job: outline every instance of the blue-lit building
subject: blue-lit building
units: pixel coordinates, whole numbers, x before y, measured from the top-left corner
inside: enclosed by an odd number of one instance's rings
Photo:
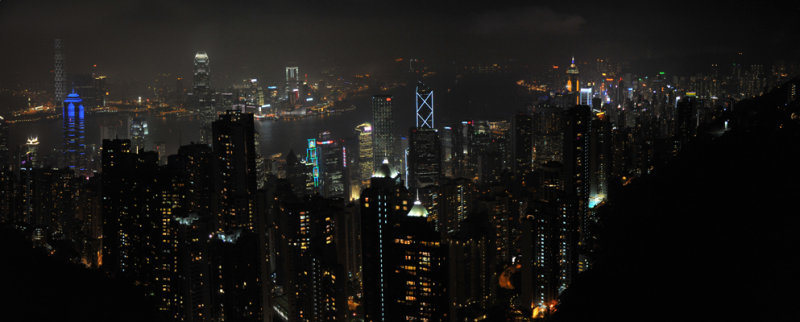
[[[82,175],[88,175],[87,163],[85,160],[85,108],[79,95],[73,90],[64,100],[62,113],[63,125],[63,136],[64,144],[63,149],[64,165],[77,172]]]

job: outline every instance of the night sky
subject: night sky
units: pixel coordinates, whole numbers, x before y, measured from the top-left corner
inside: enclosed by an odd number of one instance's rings
[[[511,58],[531,64],[564,64],[572,54],[586,61],[599,56],[628,61],[640,69],[671,68],[723,61],[741,51],[744,58],[767,64],[778,59],[791,59],[800,55],[800,3],[781,7],[775,2],[737,2],[715,5],[693,1],[621,2],[531,1],[484,1],[480,2],[407,0],[403,1],[319,1],[315,0],[285,1],[72,1],[0,0],[0,69],[6,86],[19,82],[46,81],[52,68],[52,39],[58,37],[65,39],[67,72],[85,72],[94,63],[113,79],[151,80],[157,72],[166,72],[187,75],[191,72],[191,58],[196,50],[206,50],[211,57],[215,77],[225,76],[232,79],[266,75],[277,80],[284,65],[297,64],[307,71],[334,65],[352,67],[357,71],[371,71],[395,57],[417,57],[437,61],[487,61]]]

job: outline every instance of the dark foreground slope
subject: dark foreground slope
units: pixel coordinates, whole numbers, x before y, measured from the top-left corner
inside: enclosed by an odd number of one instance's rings
[[[0,228],[0,301],[0,321],[158,321],[153,309],[154,305],[141,296],[139,291],[123,282],[110,279],[97,270],[89,270],[78,265],[69,263],[64,259],[57,256],[48,256],[43,251],[32,248],[22,235],[10,227],[5,226]]]
[[[643,178],[624,188],[601,212],[601,249],[596,267],[576,281],[563,295],[553,321],[672,321],[695,320],[720,321],[800,321],[800,308],[796,302],[800,288],[797,282],[800,251],[800,126],[790,115],[797,110],[797,105],[787,104],[785,88],[760,98],[739,103],[730,118],[734,129],[718,137],[720,124],[711,127],[674,162],[652,176]]]

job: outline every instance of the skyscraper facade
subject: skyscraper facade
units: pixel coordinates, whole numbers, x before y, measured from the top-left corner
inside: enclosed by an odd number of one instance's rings
[[[65,81],[64,61],[63,48],[63,43],[61,39],[55,39],[54,44],[54,105],[57,106],[61,104],[64,100],[66,94]]]
[[[394,157],[392,152],[394,148],[393,123],[392,110],[392,95],[376,95],[372,97],[373,123],[373,164],[376,169],[380,167],[384,160],[394,161]]]
[[[358,134],[358,152],[359,176],[362,186],[366,187],[369,183],[369,180],[372,176],[374,167],[373,160],[373,129],[371,123],[362,123],[356,127],[356,131]]]
[[[193,94],[196,101],[202,105],[208,104],[210,100],[211,89],[210,84],[210,61],[207,53],[202,51],[196,53],[194,57],[193,74]]]
[[[63,123],[63,147],[64,165],[72,170],[77,172],[82,175],[87,175],[87,166],[85,158],[85,112],[81,97],[73,91],[64,101],[62,113]]]
[[[392,228],[398,217],[407,213],[411,206],[409,193],[401,183],[399,173],[395,170],[391,170],[388,163],[382,163],[371,180],[370,187],[364,190],[360,196],[361,214],[362,275],[363,287],[362,307],[364,308],[364,319],[368,321],[383,321],[392,320],[397,317],[389,315],[392,306],[390,292],[390,279],[394,267],[389,254],[392,248],[393,240]]]

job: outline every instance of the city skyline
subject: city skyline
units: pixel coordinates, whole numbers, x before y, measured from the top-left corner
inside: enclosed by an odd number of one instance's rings
[[[799,193],[800,133],[800,5],[733,3],[723,6],[679,1],[661,4],[500,0],[491,7],[484,3],[346,0],[337,4],[314,0],[234,3],[149,1],[28,3],[0,0],[0,30],[13,25],[20,33],[0,33],[0,41],[14,49],[0,52],[0,262],[0,281],[14,296],[0,300],[0,320],[243,322],[333,321],[539,321],[786,320],[800,320],[791,303],[800,225],[793,201]]]

